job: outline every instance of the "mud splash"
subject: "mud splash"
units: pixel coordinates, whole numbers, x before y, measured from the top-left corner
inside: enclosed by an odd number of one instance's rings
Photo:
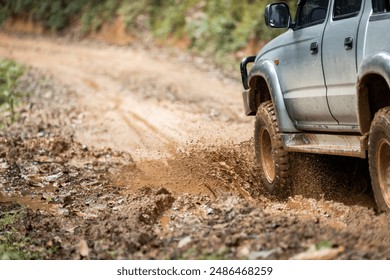
[[[188,146],[186,150],[179,151],[167,158],[156,161],[137,161],[136,171],[132,168],[128,171],[126,166],[124,166],[115,182],[119,185],[126,185],[130,186],[128,189],[129,193],[144,186],[159,187],[163,187],[177,195],[185,193],[196,195],[206,195],[216,198],[226,193],[234,194],[249,201],[259,194],[261,189],[259,177],[256,166],[254,165],[252,148],[250,142],[246,142],[241,144],[218,147]]]

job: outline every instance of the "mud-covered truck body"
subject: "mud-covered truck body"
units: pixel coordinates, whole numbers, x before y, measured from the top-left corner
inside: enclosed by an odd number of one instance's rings
[[[257,55],[244,58],[240,65],[244,90],[243,95],[245,114],[256,116],[255,127],[255,149],[265,187],[272,192],[287,193],[290,183],[290,169],[289,152],[297,152],[327,154],[368,158],[372,184],[376,201],[379,208],[386,211],[390,211],[390,14],[390,0],[299,0],[294,20],[291,15],[289,6],[285,3],[276,3],[268,5],[265,12],[265,20],[267,25],[274,28],[287,28],[286,32],[269,42]],[[254,62],[248,73],[246,64]]]

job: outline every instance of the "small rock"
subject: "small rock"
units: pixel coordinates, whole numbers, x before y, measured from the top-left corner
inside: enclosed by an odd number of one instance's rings
[[[237,249],[237,257],[240,258],[247,258],[250,253],[250,246],[248,245],[244,245],[246,246],[241,246],[241,247]]]
[[[211,215],[214,214],[214,209],[207,206],[205,206],[205,208],[207,215]]]
[[[178,244],[178,248],[182,248],[186,246],[187,245],[192,242],[192,240],[191,236],[188,236],[180,240]]]
[[[58,179],[59,178],[63,175],[63,172],[59,172],[59,173],[44,177],[46,178],[44,179],[48,182],[51,182]]]
[[[65,231],[71,234],[75,234],[74,233],[76,226],[72,226],[67,228],[66,227]]]
[[[316,249],[315,245],[313,245],[305,252],[294,255],[291,259],[296,260],[330,260],[334,259],[341,253],[345,251],[345,249],[342,245],[336,248],[322,248],[318,250]]]
[[[84,258],[88,258],[89,256],[89,249],[87,243],[83,238],[82,241],[81,239],[78,245],[78,252],[80,256],[80,257]]]
[[[248,257],[251,260],[261,259],[265,259],[269,257],[273,254],[278,251],[280,251],[279,247],[278,249],[266,250],[254,252],[251,252]]]
[[[107,203],[108,207],[113,208],[115,206],[115,202],[114,201],[110,201]]]
[[[223,162],[219,162],[219,166],[220,164],[221,166],[226,168],[230,168],[229,164],[228,166],[226,162],[222,161]]]

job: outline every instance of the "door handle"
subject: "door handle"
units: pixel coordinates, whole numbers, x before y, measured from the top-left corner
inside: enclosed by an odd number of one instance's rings
[[[312,42],[310,45],[310,53],[313,54],[313,55],[318,53],[318,43],[316,42]]]
[[[345,50],[349,50],[353,48],[353,39],[352,37],[348,37],[344,39],[344,46]]]

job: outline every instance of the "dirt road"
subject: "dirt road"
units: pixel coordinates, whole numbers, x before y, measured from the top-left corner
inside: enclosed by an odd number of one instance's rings
[[[243,115],[239,81],[227,77],[200,58],[193,58],[178,51],[160,50],[154,47],[118,47],[88,42],[70,42],[65,40],[31,37],[20,37],[0,32],[0,57],[10,58],[33,67],[20,81],[20,88],[29,93],[27,105],[20,109],[20,121],[2,132],[0,152],[0,206],[3,211],[23,212],[17,227],[21,237],[27,237],[34,242],[27,246],[30,251],[39,253],[39,258],[248,258],[252,259],[319,258],[369,259],[390,258],[389,215],[376,213],[368,179],[366,162],[361,160],[308,155],[293,156],[294,175],[294,194],[286,202],[263,193],[254,161],[252,144],[253,120]]]
[[[37,39],[17,38],[0,34],[1,55],[41,69],[77,92],[79,105],[83,113],[83,121],[85,125],[76,131],[77,140],[98,147],[106,147],[131,152],[136,159],[159,158],[168,154],[171,149],[181,147],[187,143],[200,141],[206,144],[229,142],[240,142],[249,139],[251,133],[243,123],[249,124],[249,120],[243,117],[239,83],[218,77],[216,71],[202,72],[194,67],[188,57],[178,53],[169,55],[156,49],[149,50],[101,46],[94,44],[63,43]]]

